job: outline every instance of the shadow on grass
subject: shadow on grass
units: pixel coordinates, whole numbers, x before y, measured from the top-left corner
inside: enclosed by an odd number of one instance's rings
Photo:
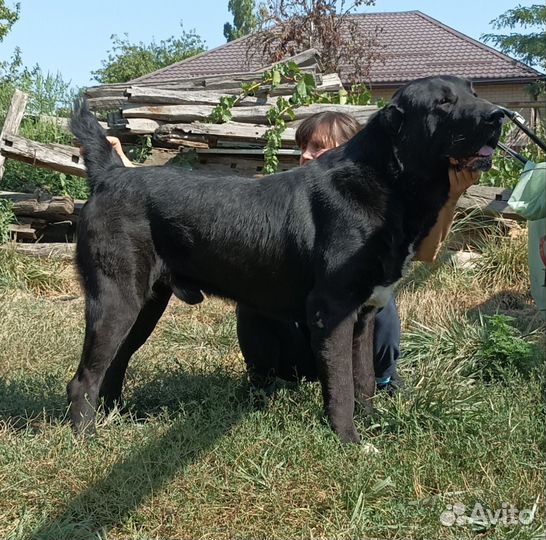
[[[482,315],[489,315],[500,314],[512,317],[514,326],[523,331],[529,331],[544,328],[544,321],[536,305],[529,296],[521,293],[510,290],[504,290],[496,293],[492,295],[484,302],[477,304],[467,311],[467,315],[470,320],[477,320]]]
[[[151,426],[142,426],[140,420],[134,429],[142,429],[141,443],[136,443],[102,478],[73,499],[63,511],[45,518],[43,524],[23,537],[35,539],[76,539],[105,537],[109,530],[129,519],[132,512],[151,496],[160,492],[204,452],[209,449],[252,409],[245,390],[245,384],[239,375],[223,372],[197,374],[178,373],[167,376],[162,374],[135,389],[126,404],[132,413],[144,421],[148,420]],[[97,435],[83,442],[86,451],[92,453],[97,444],[103,452],[105,443],[101,441],[101,429],[126,429],[124,425],[107,427],[99,425]],[[153,424],[153,419],[156,414],[173,418],[164,424]]]
[[[63,386],[59,386],[59,377],[55,374],[37,377],[27,376],[23,379],[16,378],[11,380],[0,379],[0,420],[9,422],[11,426],[17,429],[26,427],[29,419],[39,418],[48,422],[64,419],[67,415],[67,408],[66,393]]]

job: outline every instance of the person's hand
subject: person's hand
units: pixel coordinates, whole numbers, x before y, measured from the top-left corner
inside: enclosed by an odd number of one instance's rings
[[[109,143],[111,144],[112,148],[118,155],[123,156],[124,154],[120,140],[117,137],[113,136],[108,136],[106,137]]]
[[[125,155],[124,154],[119,138],[112,136],[107,136],[106,138],[111,145],[113,150],[121,156]],[[80,151],[80,155],[84,155],[84,150],[83,146],[80,146],[79,151]]]
[[[125,154],[120,141],[117,137],[113,136],[107,136],[106,138],[111,145],[113,150],[117,153],[126,167],[133,167],[134,165]]]
[[[459,170],[456,167],[450,166],[448,171],[450,183],[449,199],[453,201],[457,201],[467,188],[477,183],[481,175],[481,171],[476,171],[466,168]]]

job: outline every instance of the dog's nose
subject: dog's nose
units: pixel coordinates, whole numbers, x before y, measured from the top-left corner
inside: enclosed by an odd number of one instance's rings
[[[486,121],[491,122],[495,122],[501,120],[505,115],[504,111],[500,108],[496,107],[487,112],[485,116]]]

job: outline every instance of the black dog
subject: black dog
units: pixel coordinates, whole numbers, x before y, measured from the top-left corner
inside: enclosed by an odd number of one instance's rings
[[[120,398],[123,379],[129,358],[149,336],[163,312],[172,293],[190,305],[203,301],[203,292],[230,298],[271,316],[307,321],[322,388],[326,413],[341,441],[359,441],[353,420],[355,400],[370,408],[374,387],[370,320],[376,308],[384,305],[418,245],[432,227],[449,193],[448,160],[455,159],[485,170],[491,166],[491,155],[500,135],[503,111],[476,96],[469,82],[448,76],[416,80],[397,92],[390,104],[374,115],[363,130],[350,141],[303,167],[257,180],[234,177],[219,178],[168,167],[125,168],[113,152],[99,125],[83,104],[72,118],[72,131],[82,143],[92,196],[82,212],[78,234],[77,259],[86,295],[86,332],[80,365],[68,388],[72,419],[77,429],[92,427],[98,398],[103,397],[107,406]]]

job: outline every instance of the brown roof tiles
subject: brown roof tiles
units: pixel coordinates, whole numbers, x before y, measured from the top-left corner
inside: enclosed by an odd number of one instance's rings
[[[369,80],[373,86],[385,86],[396,85],[419,77],[442,74],[456,75],[476,81],[528,81],[546,77],[539,72],[469,37],[418,11],[407,12],[355,14],[350,16],[351,20],[357,23],[364,33],[372,32],[377,28],[382,29],[378,37],[383,51],[383,61],[377,61],[370,67]],[[257,54],[247,54],[248,37],[243,37],[130,82],[160,83],[166,81],[211,75],[221,75],[246,71],[254,71],[271,64],[266,59],[260,60]],[[340,72],[342,80],[346,80],[351,63],[341,63]]]

